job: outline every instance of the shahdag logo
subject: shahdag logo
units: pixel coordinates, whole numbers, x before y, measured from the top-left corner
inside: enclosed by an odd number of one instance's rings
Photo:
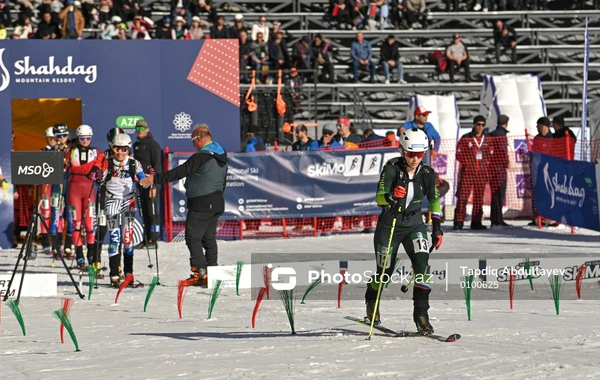
[[[29,83],[33,84],[46,83],[75,83],[77,76],[83,76],[84,81],[89,84],[94,83],[97,78],[97,65],[92,65],[89,66],[81,65],[74,66],[73,60],[73,56],[67,56],[65,65],[61,66],[55,56],[48,56],[46,64],[37,65],[31,62],[31,56],[26,56],[21,59],[14,62],[14,69],[13,74],[15,83]],[[4,53],[7,48],[0,48],[0,92],[5,90],[9,85],[11,80],[9,71],[4,60]]]
[[[4,91],[9,85],[10,83],[10,74],[6,67],[4,63],[3,55],[5,50],[5,48],[1,48],[0,51],[0,92]]]
[[[174,128],[179,131],[181,132],[185,132],[191,129],[191,126],[193,122],[191,118],[191,115],[184,113],[186,112],[182,112],[180,113],[175,115],[173,122]]]
[[[54,172],[54,168],[47,163],[43,163],[43,165],[35,165],[23,166],[19,166],[18,171],[18,175],[41,175],[44,179]]]
[[[544,181],[546,188],[550,195],[551,201],[551,209],[553,208],[557,199],[562,202],[568,204],[572,203],[573,205],[576,203],[568,200],[559,198],[560,194],[568,197],[579,198],[579,207],[582,207],[585,199],[585,188],[572,187],[573,176],[567,176],[566,173],[563,177],[563,182],[559,184],[558,173],[555,172],[553,177],[550,176],[549,171],[549,163],[546,163],[543,169]]]

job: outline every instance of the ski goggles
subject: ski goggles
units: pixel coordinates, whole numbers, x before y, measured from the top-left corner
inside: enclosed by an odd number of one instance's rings
[[[127,153],[129,149],[128,147],[124,146],[113,146],[112,149],[113,152],[116,153]]]
[[[144,131],[148,128],[144,126],[137,126],[136,125],[135,130],[139,132],[142,131]]]
[[[404,151],[404,156],[408,158],[423,158],[425,154],[425,152],[416,152]]]
[[[92,137],[90,136],[86,136],[88,137],[79,137],[79,141],[82,142],[86,142],[86,141],[88,142],[92,140]]]
[[[60,139],[65,138],[66,138],[70,135],[68,133],[65,133],[61,134],[56,134],[55,137]]]

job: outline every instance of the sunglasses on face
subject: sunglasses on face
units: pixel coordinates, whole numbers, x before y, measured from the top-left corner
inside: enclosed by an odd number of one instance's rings
[[[425,154],[425,152],[413,152],[405,151],[404,153],[405,157],[410,158],[415,158],[413,157],[419,158],[423,158]]]
[[[86,137],[79,137],[79,141],[82,142],[88,141],[88,142],[92,140],[92,137],[90,136]]]
[[[140,132],[138,131],[144,131],[148,128],[144,126],[137,126],[135,127],[136,131]]]
[[[64,133],[66,134],[56,134],[55,137],[60,139],[65,138],[69,137],[68,136],[68,133]]]
[[[484,126],[487,124],[483,123],[477,123],[476,126]]]
[[[113,152],[116,153],[127,153],[129,149],[128,147],[122,146],[113,146],[112,149]]]

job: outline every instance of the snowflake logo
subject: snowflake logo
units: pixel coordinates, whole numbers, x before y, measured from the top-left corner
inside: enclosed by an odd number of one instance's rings
[[[193,122],[191,118],[191,115],[184,113],[186,112],[182,112],[180,113],[175,115],[175,117],[173,121],[173,124],[176,130],[183,132],[190,130]]]

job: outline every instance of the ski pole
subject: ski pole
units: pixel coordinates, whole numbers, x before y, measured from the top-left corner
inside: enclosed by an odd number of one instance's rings
[[[94,187],[93,182],[89,193],[87,199],[88,201],[85,209],[81,217],[81,224],[79,229],[80,233],[78,239],[79,240],[75,242],[75,248],[77,251],[78,244],[80,243],[85,231],[85,225],[84,220],[86,217],[88,211],[89,211],[91,196],[94,189]],[[71,259],[71,267],[74,260],[74,256]]]
[[[155,258],[156,264],[157,278],[159,278],[159,265],[158,254],[157,243],[155,240]],[[156,212],[155,208],[154,199],[150,199],[152,220],[156,223]],[[155,188],[151,185],[151,189]],[[160,281],[156,284],[160,285]]]
[[[383,286],[381,282],[381,278],[387,266],[389,254],[390,253],[396,222],[396,217],[394,216],[391,229],[385,256],[380,277],[379,285],[373,313],[373,318],[371,318],[371,321],[369,333],[367,340],[370,340],[372,336],[375,322],[375,316],[377,312],[379,304]]]

